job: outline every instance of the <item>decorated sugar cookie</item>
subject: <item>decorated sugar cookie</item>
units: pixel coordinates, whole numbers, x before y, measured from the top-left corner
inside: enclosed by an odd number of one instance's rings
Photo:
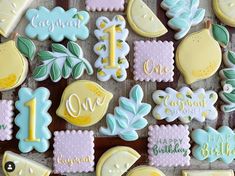
[[[125,80],[127,76],[126,70],[129,66],[126,56],[129,52],[130,49],[128,44],[126,42],[129,32],[126,26],[126,22],[123,16],[117,15],[111,21],[107,18],[102,16],[103,17],[98,18],[96,22],[97,30],[94,31],[95,35],[99,41],[94,47],[94,52],[99,56],[95,63],[95,67],[97,68],[97,76],[100,81],[107,81],[111,78],[115,79],[115,80],[120,82]]]
[[[213,5],[213,8],[215,13],[217,17],[221,21],[225,24],[232,27],[235,27],[235,0],[214,0],[212,1]]]
[[[215,120],[219,114],[214,106],[218,98],[217,92],[211,91],[206,91],[202,88],[197,90],[194,92],[186,86],[177,91],[171,88],[167,88],[165,91],[159,90],[154,92],[152,97],[154,101],[157,105],[153,111],[153,115],[157,120],[161,120],[166,119],[167,122],[171,122],[179,118],[182,122],[187,123],[191,122],[194,119],[200,122],[204,122],[206,120]]]
[[[113,96],[112,93],[109,92],[96,83],[91,81],[81,80],[82,81],[77,81],[71,84],[65,89],[61,99],[61,102],[59,107],[56,112],[57,115],[72,124],[78,126],[83,127],[87,127],[92,125],[96,123],[102,119],[106,112],[109,104]]]
[[[118,146],[120,147],[115,147],[110,149],[103,154],[99,160],[97,164],[96,171],[96,176],[111,176],[109,175],[116,176],[122,176],[136,161],[140,158],[140,154],[131,148],[129,147]]]
[[[13,126],[12,122],[13,120],[13,109],[14,109],[13,105],[13,101],[9,100],[0,100],[0,141],[12,140]]]
[[[17,132],[16,137],[19,141],[18,145],[19,149],[22,153],[28,153],[34,149],[37,151],[42,153],[48,150],[49,146],[49,139],[51,138],[51,134],[48,127],[52,121],[52,118],[48,112],[51,105],[51,101],[47,99],[49,99],[50,91],[42,86],[34,91],[28,88],[21,88],[19,91],[19,99],[15,105],[19,113],[15,119],[15,124],[19,127],[19,131]]]
[[[133,44],[135,44],[134,51],[134,79],[137,81],[153,81],[151,82],[158,81],[158,82],[165,81],[163,82],[173,81],[174,71],[174,49],[173,42],[161,41],[145,41],[147,42],[141,41],[137,41]],[[150,51],[155,51],[153,52],[148,52]]]
[[[165,174],[161,171],[155,168],[156,167],[144,166],[140,166],[138,167],[137,167],[133,169],[127,173],[127,176],[165,176]]]
[[[26,16],[26,17],[29,22],[25,30],[26,35],[31,38],[36,39],[40,41],[44,41],[49,38],[56,42],[60,42],[65,38],[72,41],[76,41],[78,39],[84,40],[88,38],[89,34],[89,31],[86,25],[89,21],[90,17],[88,13],[85,11],[79,11],[75,8],[72,8],[67,11],[60,7],[56,7],[50,11],[46,8],[41,6],[37,9],[31,9],[27,11]]]
[[[175,0],[171,1],[167,0],[163,0],[161,4],[161,7],[167,11],[166,15],[170,18],[172,18],[168,21],[168,25],[173,29],[177,31],[175,35],[175,40],[179,40],[186,36],[192,26],[196,26],[197,25],[204,19],[205,13],[205,9],[199,8],[200,0]]]
[[[127,14],[127,18],[130,25],[133,30],[138,34],[144,37],[155,38],[155,37],[159,37],[163,35],[168,32],[166,28],[153,12],[144,2],[143,0],[130,0],[128,1]]]
[[[135,85],[131,90],[129,94],[130,99],[123,97],[122,96],[119,100],[119,107],[116,107],[114,111],[114,115],[110,114],[106,115],[107,128],[103,128],[103,127],[100,128],[100,132],[105,135],[112,136],[118,135],[118,136],[124,140],[129,141],[133,141],[138,139],[138,135],[136,131],[136,130],[140,130],[147,126],[148,122],[144,117],[145,116],[151,111],[151,105],[146,103],[142,103],[143,98],[144,94],[142,89],[139,85]]]
[[[219,25],[212,25],[208,22],[207,28],[195,33],[189,35],[182,41],[177,49],[176,54],[176,63],[178,68],[183,75],[186,83],[191,84],[199,80],[207,79],[216,73],[220,66],[221,65],[222,57],[221,49],[219,43],[223,46],[227,45],[228,41],[226,37],[225,30]],[[212,37],[211,30],[213,34]]]
[[[171,126],[169,125],[165,126],[163,125],[159,126],[155,125],[156,126],[150,126],[148,136],[149,134],[148,142],[149,142],[148,146],[148,150],[150,165],[156,167],[160,166],[165,167],[190,166],[190,142],[188,126],[179,125],[179,126],[175,125]]]
[[[54,173],[59,174],[71,173],[75,173],[90,172],[94,171],[94,135],[92,131],[70,131],[66,130],[68,131],[57,131],[53,134],[55,135],[54,142],[54,146],[53,144],[54,149],[53,153],[54,155],[53,160],[54,164]]]
[[[25,158],[19,155],[9,151],[6,151],[3,156],[2,165],[3,171],[5,175],[6,176],[31,176],[29,175],[36,176],[49,176],[52,171],[48,167],[41,165],[41,164],[31,160]]]
[[[234,176],[234,174],[233,170],[183,170],[182,172],[182,176]]]
[[[0,35],[2,35],[7,38],[11,33],[14,29],[20,20],[25,11],[33,1],[34,0],[1,0],[0,3],[0,13],[1,11],[0,18]]]
[[[193,149],[193,156],[198,160],[203,161],[201,160],[206,160],[210,162],[210,163],[215,161],[219,159],[220,160],[221,160],[227,164],[232,163],[235,157],[235,140],[234,142],[235,135],[234,131],[230,128],[226,126],[223,126],[216,130],[210,127],[206,128],[206,130],[198,129],[193,131],[191,135],[192,138],[196,145]]]
[[[84,58],[82,49],[81,48],[77,43],[71,41],[67,43],[67,48],[60,44],[52,44],[52,52],[48,51],[40,51],[38,55],[43,64],[35,68],[33,74],[33,78],[37,81],[42,81],[50,77],[53,82],[59,82],[62,77],[66,79],[70,77],[71,74],[74,79],[79,79],[85,71],[89,74],[87,75],[92,75],[93,73],[93,69],[91,65],[88,60]]]
[[[123,11],[124,9],[125,0],[111,0],[113,1],[107,0],[86,0],[86,9],[89,11]]]

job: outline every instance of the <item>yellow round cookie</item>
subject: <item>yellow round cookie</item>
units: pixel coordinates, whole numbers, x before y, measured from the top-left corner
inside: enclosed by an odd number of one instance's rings
[[[124,174],[140,157],[139,153],[132,149],[133,148],[120,146],[119,147],[115,147],[110,149],[103,154],[99,160],[97,164],[96,171],[96,176],[111,176],[109,175],[116,176],[120,176]]]
[[[153,167],[147,166],[140,166],[138,167],[137,167],[128,172],[126,176],[165,176],[165,174],[161,171]]]
[[[168,32],[166,28],[152,11],[142,0],[130,0],[128,1],[127,14],[127,18],[130,25],[135,32],[140,35],[146,37],[152,37],[152,38],[161,36]]]
[[[213,8],[216,15],[219,19],[221,21],[227,25],[233,27],[235,27],[235,0],[215,0],[211,1],[213,2]]]

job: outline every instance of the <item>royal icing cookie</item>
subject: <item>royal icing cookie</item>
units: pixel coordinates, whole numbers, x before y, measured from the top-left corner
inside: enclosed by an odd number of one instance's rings
[[[107,0],[86,0],[86,9],[89,11],[123,11],[124,9],[125,0],[111,0],[113,1]]]
[[[120,82],[125,80],[127,76],[126,70],[129,66],[126,56],[129,52],[130,48],[126,41],[129,33],[128,29],[126,27],[126,22],[123,16],[117,15],[111,21],[107,18],[102,16],[103,17],[98,18],[96,22],[97,30],[94,31],[95,35],[99,41],[94,47],[94,52],[99,56],[95,63],[95,67],[97,68],[97,76],[100,81],[106,81],[112,78]]]
[[[51,105],[51,101],[47,99],[49,99],[50,93],[48,89],[42,87],[38,88],[34,91],[28,88],[21,88],[18,94],[20,99],[14,104],[19,112],[15,119],[15,124],[19,127],[19,131],[17,132],[16,137],[19,141],[18,145],[19,149],[22,153],[28,153],[34,149],[37,151],[42,153],[48,150],[49,146],[49,139],[51,138],[51,134],[48,127],[52,121],[52,118],[48,112],[47,112]]]
[[[154,125],[156,126],[151,126],[149,127],[148,150],[150,165],[152,166],[159,167],[157,166],[168,167],[186,166],[190,165],[190,142],[188,126],[179,125],[179,126],[175,125],[171,126],[170,125],[164,126],[165,125],[160,126]]]
[[[112,93],[109,92],[96,83],[91,81],[81,80],[82,81],[77,81],[71,84],[65,89],[61,99],[61,102],[59,107],[56,112],[57,115],[72,124],[78,126],[83,127],[87,127],[92,125],[96,123],[102,119],[106,112],[109,104],[113,96]]]
[[[191,135],[192,138],[196,145],[193,149],[193,156],[198,160],[203,161],[201,160],[206,160],[210,162],[210,163],[215,161],[219,159],[226,163],[227,164],[232,163],[235,157],[235,140],[234,142],[235,135],[234,131],[230,128],[226,126],[223,126],[216,130],[210,127],[206,128],[206,130],[198,129],[193,131]]]
[[[174,71],[174,49],[173,42],[161,41],[145,41],[147,42],[141,41],[137,41],[133,44],[135,44],[134,51],[134,79],[137,81],[153,81],[151,82],[158,81],[158,82],[165,81],[163,82],[173,81]],[[153,52],[148,52],[150,51],[155,51]]]
[[[135,85],[131,90],[129,94],[130,99],[123,97],[122,96],[119,100],[119,107],[116,107],[114,111],[114,115],[110,114],[106,115],[107,128],[103,128],[103,127],[100,128],[100,132],[105,135],[112,136],[118,135],[118,136],[124,140],[129,141],[133,141],[138,139],[138,135],[136,131],[136,130],[140,130],[146,127],[148,123],[148,121],[143,117],[146,116],[151,110],[151,105],[146,103],[142,103],[143,98],[144,94],[142,89],[139,85]]]
[[[161,171],[155,168],[156,167],[144,166],[140,166],[138,167],[137,167],[133,169],[127,173],[127,176],[165,176],[165,174]]]
[[[38,54],[39,58],[42,63],[42,64],[35,68],[33,74],[33,78],[37,81],[42,81],[50,77],[53,82],[57,82],[61,80],[61,78],[67,79],[68,78],[69,78],[71,74],[74,79],[79,79],[83,74],[85,70],[89,76],[93,74],[93,69],[91,65],[88,60],[84,58],[82,49],[81,48],[77,43],[71,41],[67,43],[67,48],[60,44],[52,44],[52,52],[48,51],[40,51]]]
[[[11,140],[12,138],[13,129],[12,131],[13,126],[12,122],[13,120],[13,113],[14,115],[13,109],[14,109],[13,105],[13,101],[9,100],[0,100],[0,141]]]
[[[58,174],[71,173],[75,173],[90,172],[94,171],[94,135],[92,131],[70,131],[66,130],[68,131],[57,131],[53,134],[55,135],[54,142],[54,146],[53,144],[54,149],[53,153],[54,155],[53,159],[54,163],[54,173]]]
[[[235,27],[235,0],[214,0],[212,1],[213,5],[213,8],[215,13],[217,17],[221,21],[227,25],[233,27]]]
[[[186,36],[192,26],[196,26],[197,25],[204,19],[205,13],[205,9],[199,8],[200,0],[177,0],[171,1],[167,0],[163,0],[161,4],[161,7],[167,11],[166,15],[170,18],[172,18],[168,21],[168,25],[173,29],[177,31],[178,31],[175,35],[175,40],[179,40]]]
[[[191,122],[194,119],[200,122],[204,122],[206,120],[215,120],[219,114],[214,106],[218,98],[217,92],[211,91],[206,91],[202,88],[197,90],[194,93],[189,87],[184,87],[177,91],[171,88],[168,88],[164,91],[158,90],[154,92],[152,97],[154,101],[157,105],[153,110],[153,115],[157,120],[161,120],[166,119],[167,122],[171,122],[179,118],[182,122],[187,123]]]
[[[19,155],[9,151],[6,151],[3,156],[2,165],[3,171],[5,175],[6,176],[31,176],[29,175],[36,176],[49,176],[51,172],[51,169],[42,165],[41,164],[31,160],[25,158]]]
[[[168,32],[166,28],[153,12],[142,0],[130,0],[128,1],[127,14],[127,18],[130,25],[133,30],[138,34],[144,37],[155,38],[155,37],[159,37],[163,35]]]
[[[183,170],[182,172],[182,176],[234,176],[234,174],[233,170]]]
[[[187,84],[191,84],[199,80],[207,79],[216,73],[220,66],[221,65],[222,57],[221,49],[219,43],[215,40],[215,36],[219,35],[220,34],[216,31],[218,30],[213,30],[213,37],[210,31],[211,26],[208,22],[208,26],[207,28],[195,33],[193,33],[189,35],[182,41],[177,49],[176,54],[176,63],[178,68],[183,75],[185,80]]]
[[[29,22],[25,30],[26,35],[31,38],[36,39],[40,41],[44,41],[49,38],[56,42],[60,42],[65,38],[72,41],[76,41],[78,39],[84,40],[88,38],[89,36],[89,31],[87,27],[86,26],[89,21],[90,17],[88,13],[85,11],[79,11],[75,8],[72,8],[67,11],[60,7],[56,7],[50,11],[46,8],[41,6],[37,9],[31,9],[27,11],[26,16],[26,17]]]
[[[7,38],[14,29],[20,20],[25,11],[29,6],[33,0],[1,0],[0,3],[0,12],[1,10],[0,19],[0,34]]]
[[[109,175],[116,176],[122,176],[137,160],[141,157],[139,153],[132,149],[133,148],[120,146],[119,147],[115,147],[110,149],[103,154],[99,160],[97,164],[96,171],[96,176],[111,176]]]

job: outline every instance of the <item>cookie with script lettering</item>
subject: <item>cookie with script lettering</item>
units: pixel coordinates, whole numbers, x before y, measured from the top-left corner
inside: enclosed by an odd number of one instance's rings
[[[94,133],[91,131],[70,131],[66,130],[68,131],[58,131],[54,132],[55,137],[54,140],[54,149],[53,153],[54,155],[53,159],[54,173],[58,174],[73,173],[85,173],[94,171],[94,137]]]
[[[234,171],[232,170],[183,170],[182,172],[182,176],[234,176]]]
[[[89,11],[123,11],[124,9],[125,0],[110,0],[112,1],[108,0],[86,0],[86,9]]]
[[[150,165],[156,167],[160,166],[163,167],[169,167],[186,166],[190,165],[190,142],[188,126],[178,125],[169,126],[171,125],[164,126],[164,125],[159,126],[155,125],[149,127],[148,138],[148,150]]]
[[[174,49],[173,42],[161,41],[137,41],[133,44],[135,44],[134,51],[134,79],[137,81],[152,81],[152,82],[156,81],[161,82],[161,81],[166,82],[171,82],[173,81],[174,71]],[[155,51],[153,52],[148,52],[150,51]]]

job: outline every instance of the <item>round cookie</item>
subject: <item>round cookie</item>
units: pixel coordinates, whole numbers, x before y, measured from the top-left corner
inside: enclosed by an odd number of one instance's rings
[[[127,173],[127,176],[165,176],[165,174],[161,171],[153,167],[147,166],[141,166],[137,167],[133,169]]]

